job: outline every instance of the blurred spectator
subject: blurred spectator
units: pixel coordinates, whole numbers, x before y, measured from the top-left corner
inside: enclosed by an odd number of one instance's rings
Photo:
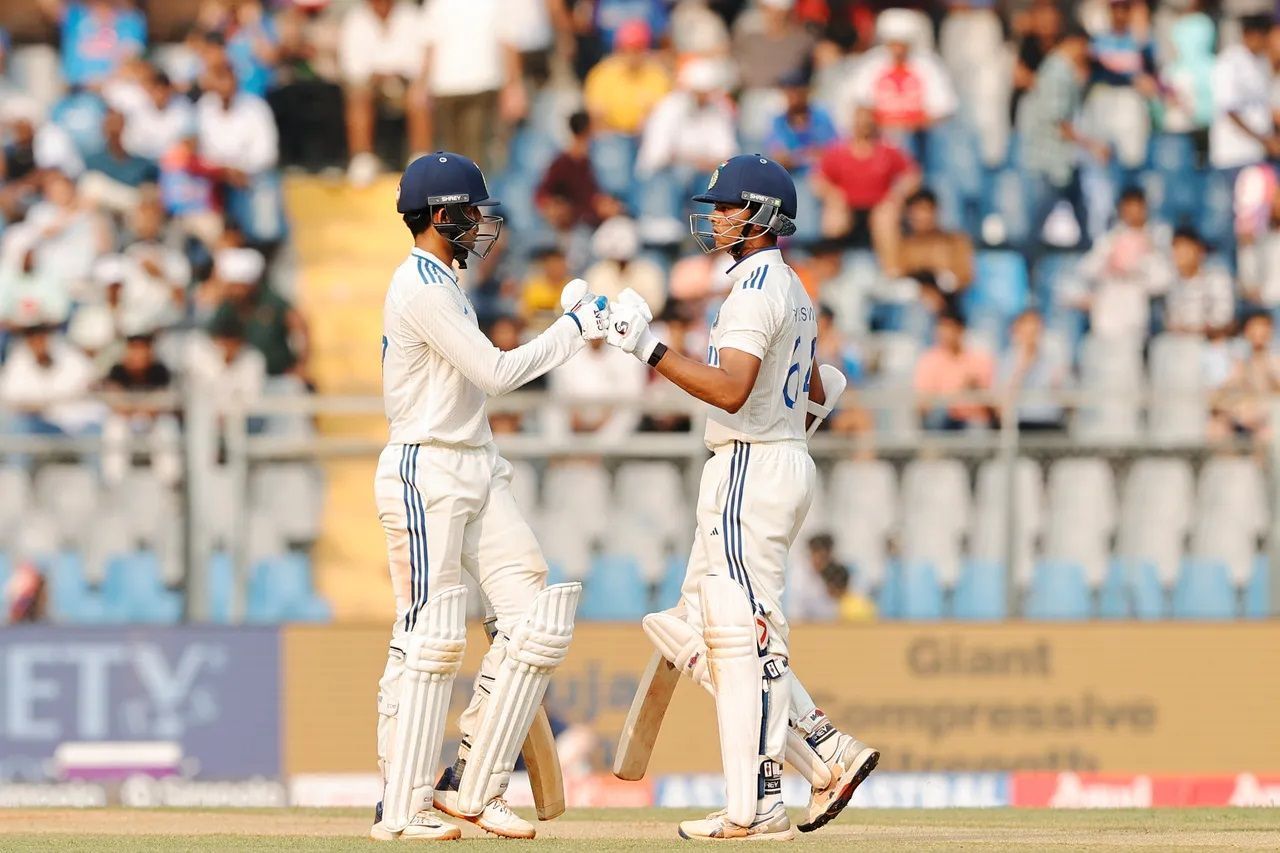
[[[834,558],[834,539],[827,533],[812,536],[808,541],[809,570],[804,578],[793,584],[789,614],[793,621],[826,622],[861,622],[874,620],[876,613],[875,604],[857,589],[851,570]]]
[[[1010,106],[1010,119],[1016,121],[1020,100],[1033,87],[1039,67],[1058,44],[1064,31],[1062,11],[1054,0],[1035,0],[1027,17],[1028,29],[1018,42],[1017,53],[1012,80],[1013,88]]]
[[[914,392],[920,397],[946,396],[991,391],[994,375],[994,364],[989,354],[965,343],[965,324],[957,313],[947,313],[939,317],[935,325],[935,344],[921,355],[916,365],[913,384]],[[937,403],[925,399],[920,401],[919,408],[924,428],[950,431],[991,426],[993,414],[988,404],[979,402]]]
[[[276,30],[272,18],[259,0],[233,0],[229,2],[213,1],[226,12],[219,28],[224,37],[226,54],[242,91],[264,98],[273,81],[274,67],[279,59]]]
[[[22,344],[11,348],[8,358],[0,368],[0,404],[6,411],[6,430],[28,435],[78,435],[95,431],[100,423],[100,406],[86,399],[96,375],[89,359],[55,333],[50,325],[36,324],[18,330]]]
[[[654,313],[661,313],[666,301],[666,289],[663,271],[655,262],[640,256],[640,237],[635,221],[625,216],[616,216],[601,224],[592,239],[592,253],[598,260],[584,274],[594,293],[613,298],[627,288],[633,289],[643,297]]]
[[[788,262],[796,272],[814,304],[822,303],[831,307],[841,329],[857,334],[866,332],[867,298],[866,288],[853,278],[853,269],[844,263],[842,244],[835,240],[821,239],[807,246],[807,257],[802,259],[789,258]]]
[[[1272,166],[1260,166],[1244,170],[1237,184],[1236,199],[1236,232],[1238,247],[1239,278],[1244,297],[1253,304],[1272,309],[1280,306],[1280,193],[1276,174]],[[1248,204],[1241,197],[1249,198]]]
[[[665,42],[668,33],[669,21],[669,3],[665,0],[577,0],[573,4],[573,13],[580,31],[586,31],[586,38],[579,43],[576,51],[583,56],[575,58],[575,66],[584,71],[600,60],[601,52],[607,53],[611,47],[616,48],[623,33],[629,25],[643,24],[655,42]]]
[[[367,185],[376,175],[380,167],[374,151],[375,131],[378,105],[386,103],[403,108],[411,156],[418,156],[430,148],[430,113],[425,90],[417,83],[422,73],[423,59],[418,8],[406,0],[362,0],[349,7],[342,21],[339,57],[344,91],[347,143],[351,158],[348,177],[357,186]]]
[[[803,69],[809,58],[813,45],[813,38],[792,15],[794,0],[760,0],[758,5],[740,15],[734,23],[733,57],[739,69],[741,87],[746,91],[773,89]]]
[[[126,119],[121,113],[112,110],[107,113],[102,125],[106,144],[103,150],[86,158],[86,173],[80,177],[79,189],[86,200],[111,210],[123,212],[133,209],[139,202],[139,188],[146,184],[153,184],[158,180],[159,172],[154,162],[128,152],[123,142]]]
[[[48,602],[47,587],[44,577],[36,567],[29,563],[22,563],[16,567],[5,588],[9,624],[35,624],[46,621],[48,614]]]
[[[1270,435],[1269,412],[1270,401],[1261,398],[1280,393],[1280,360],[1274,350],[1274,325],[1271,315],[1261,312],[1248,315],[1243,323],[1242,336],[1248,347],[1245,353],[1236,359],[1230,374],[1221,387],[1210,424],[1209,438],[1219,440],[1237,436],[1251,436],[1266,440]]]
[[[249,406],[261,398],[266,380],[266,362],[261,352],[246,344],[244,325],[235,312],[221,312],[209,326],[206,335],[198,335],[189,340],[186,355],[186,375],[191,393],[217,413],[225,413],[234,405]]]
[[[781,164],[797,177],[806,174],[811,166],[817,162],[825,149],[838,139],[832,119],[825,109],[810,102],[808,78],[802,74],[795,74],[783,80],[783,89],[786,100],[785,110],[774,118],[765,146],[766,154]]]
[[[215,178],[219,171],[203,159],[199,152],[199,139],[192,133],[183,137],[160,161],[160,185],[161,199],[165,210],[174,220],[180,229],[210,247],[216,243],[223,230],[223,218],[215,200]]]
[[[1169,332],[1215,337],[1228,333],[1234,320],[1235,300],[1231,278],[1222,268],[1204,269],[1206,247],[1200,235],[1194,229],[1183,227],[1174,232],[1172,244],[1173,277],[1166,297],[1164,327]]]
[[[585,81],[583,95],[586,109],[591,116],[598,132],[636,136],[641,132],[651,112],[671,89],[671,79],[663,63],[649,51],[651,35],[648,25],[640,21],[631,21],[618,28],[614,45],[615,51],[592,68]]]
[[[472,158],[487,169],[500,169],[505,162],[505,127],[524,117],[527,107],[519,55],[514,45],[513,22],[503,12],[505,5],[498,0],[427,0],[423,8],[422,32],[426,40],[425,76],[432,103],[436,148],[459,153]]]
[[[72,87],[100,85],[126,58],[140,55],[146,46],[146,23],[142,14],[127,0],[38,0],[41,10],[60,26],[63,76]]]
[[[29,225],[20,224],[8,228],[0,239],[0,327],[6,324],[29,325],[40,319],[62,320],[67,317],[71,307],[71,296],[67,281],[38,264],[39,233]]]
[[[1146,198],[1140,189],[1130,188],[1122,192],[1118,205],[1118,223],[1097,241],[1090,251],[1081,259],[1077,272],[1091,289],[1079,299],[1078,307],[1089,310],[1091,333],[1105,337],[1127,337],[1138,341],[1147,335],[1150,322],[1150,303],[1152,298],[1167,292],[1172,278],[1172,269],[1161,239],[1149,221]]]
[[[1268,39],[1273,24],[1267,14],[1242,18],[1242,43],[1225,47],[1218,55],[1213,70],[1213,91],[1214,117],[1210,132],[1210,161],[1215,168],[1224,171],[1230,187],[1241,168],[1280,155],[1280,140],[1275,131],[1271,86],[1273,75],[1268,54]]]
[[[647,369],[643,364],[614,347],[606,346],[604,340],[595,340],[564,364],[549,373],[550,396],[560,404],[546,412],[545,422],[547,433],[555,440],[565,440],[569,434],[593,433],[604,443],[622,442],[636,430],[642,413],[634,405],[640,403],[647,378]],[[631,404],[632,408],[618,407],[618,403]]]
[[[37,261],[42,271],[59,278],[72,290],[89,278],[94,259],[111,248],[111,234],[107,221],[79,197],[71,180],[61,172],[49,171],[42,178],[42,199],[29,209],[25,222],[37,236]]]
[[[891,239],[886,246],[876,248],[882,260],[885,276],[894,277],[905,276],[918,279],[920,273],[930,273],[942,291],[949,294],[961,292],[972,283],[974,259],[972,243],[965,233],[941,229],[938,220],[938,207],[936,194],[925,187],[912,194],[905,202],[905,219],[908,229],[904,235],[899,228],[890,230]]]
[[[150,469],[161,482],[168,485],[175,484],[181,475],[180,436],[176,417],[151,401],[131,401],[112,402],[112,409],[103,426],[103,477],[108,484],[121,482],[133,456],[128,444],[132,436],[144,436],[150,439]],[[142,329],[133,329],[128,336],[121,360],[111,367],[104,382],[104,390],[111,392],[144,394],[164,391],[170,389],[172,378],[170,371],[156,356],[152,334]]]
[[[696,59],[688,62],[681,71],[678,89],[665,97],[655,108],[646,123],[636,163],[636,175],[644,181],[646,201],[642,212],[647,216],[662,219],[679,218],[694,191],[705,186],[706,178],[717,166],[735,153],[737,146],[734,119],[731,106],[723,92],[721,67],[711,59]]]
[[[228,318],[237,319],[243,340],[263,354],[268,377],[291,374],[308,383],[309,332],[305,318],[299,311],[267,285],[263,278],[265,264],[261,254],[251,248],[222,249],[217,256],[218,269],[224,286],[222,303],[214,313],[211,325],[216,328],[231,328]]]
[[[999,376],[1000,386],[1018,395],[1032,394],[1042,396],[1065,391],[1071,384],[1070,366],[1065,352],[1055,352],[1045,345],[1043,318],[1036,310],[1026,310],[1014,320],[1011,330],[1011,347],[1000,363]],[[1040,399],[1030,402],[1019,402],[1016,415],[1019,431],[1059,431],[1065,428],[1065,411],[1062,405],[1051,400]]]
[[[339,82],[343,79],[338,58],[342,26],[336,15],[327,12],[328,0],[296,0],[276,13],[278,64],[275,75],[277,84],[266,96],[275,116],[280,135],[280,162],[286,165],[297,165],[315,171],[342,160],[347,150],[343,139],[345,100]],[[412,106],[425,117],[428,106],[420,96]]]
[[[1158,96],[1158,87],[1154,78],[1154,55],[1144,14],[1141,25],[1136,21],[1133,0],[1109,0],[1109,27],[1091,39],[1091,85],[1085,107],[1090,125],[1097,128],[1103,139],[1114,151],[1117,163],[1125,172],[1122,179],[1126,183],[1134,178],[1132,172],[1145,162],[1150,131],[1150,113],[1147,101]]]
[[[156,163],[186,136],[194,130],[195,121],[193,108],[189,100],[175,91],[167,75],[158,69],[149,69],[149,73],[141,85],[125,85],[109,89],[107,95],[109,102],[126,116],[122,140],[125,151]]]
[[[1209,139],[1208,135],[1214,112],[1213,87],[1214,51],[1216,33],[1213,20],[1201,12],[1194,12],[1180,17],[1173,23],[1170,34],[1174,55],[1161,69],[1161,81],[1166,88],[1164,100],[1163,129],[1167,132],[1189,135],[1197,153],[1198,166],[1203,167],[1207,161]]]
[[[590,156],[591,120],[586,112],[577,112],[569,118],[570,143],[551,163],[535,191],[535,202],[545,218],[570,225],[584,224],[595,225],[600,222],[610,201],[603,194],[597,182]],[[566,210],[549,210],[565,206]]]
[[[872,245],[873,232],[883,234],[893,227],[902,210],[902,202],[920,186],[920,171],[914,161],[900,149],[881,139],[873,111],[865,107],[857,107],[850,138],[826,148],[814,177],[814,189],[823,201],[822,232],[824,236],[841,240],[847,245],[866,249]]]
[[[274,118],[265,101],[255,95],[237,91],[235,74],[227,63],[219,63],[210,67],[202,79],[205,94],[199,100],[196,108],[199,133],[199,154],[204,163],[217,169],[217,179],[225,190],[227,213],[256,242],[272,242],[284,235],[279,187],[273,176],[278,154],[278,137]]]
[[[164,212],[157,200],[149,199],[139,205],[130,218],[128,241],[123,254],[128,263],[126,296],[131,324],[157,328],[178,322],[184,314],[187,289],[192,277],[190,262],[182,252],[165,243],[163,234]]]
[[[842,434],[870,434],[874,428],[874,420],[871,413],[857,403],[854,391],[864,380],[863,356],[856,344],[846,338],[835,322],[835,314],[828,305],[818,304],[818,344],[814,360],[820,364],[828,364],[837,367],[848,380],[848,385],[842,401],[821,425],[820,429]]]
[[[570,271],[563,251],[555,246],[546,246],[535,251],[532,258],[533,262],[521,286],[520,293],[521,315],[526,322],[532,322],[540,316],[549,316],[560,310],[559,300],[561,291],[570,278]]]
[[[678,57],[697,55],[724,55],[730,51],[730,38],[725,19],[713,9],[711,0],[677,0],[671,13],[670,26],[671,47]]]
[[[495,347],[503,351],[510,351],[520,346],[523,329],[523,323],[519,318],[508,315],[500,315],[489,324],[486,333]],[[523,415],[518,412],[490,412],[489,419],[491,430],[496,434],[516,434],[523,430]],[[546,377],[539,377],[527,386],[540,390],[546,387]]]
[[[4,149],[5,172],[6,180],[26,181],[27,185],[16,188],[20,194],[28,189],[31,183],[39,179],[38,170],[56,169],[71,177],[77,177],[84,169],[83,159],[71,136],[55,122],[45,120],[44,111],[39,103],[28,97],[19,95],[0,100],[0,113],[8,127],[9,140]]]
[[[850,83],[852,105],[870,107],[880,128],[920,152],[924,151],[916,136],[954,113],[957,107],[956,93],[946,70],[937,54],[914,45],[918,35],[917,14],[901,9],[887,9],[877,17],[876,34],[880,44],[865,55]]]
[[[1069,31],[1044,61],[1036,75],[1034,84],[1022,100],[1017,118],[1017,126],[1020,135],[1026,199],[1030,213],[1026,238],[1027,251],[1035,251],[1040,246],[1045,224],[1059,201],[1069,201],[1079,230],[1079,242],[1087,242],[1087,222],[1081,188],[1078,152],[1083,149],[1105,163],[1109,157],[1109,149],[1104,143],[1083,137],[1074,123],[1081,106],[1083,89],[1088,69],[1088,43],[1084,32]]]

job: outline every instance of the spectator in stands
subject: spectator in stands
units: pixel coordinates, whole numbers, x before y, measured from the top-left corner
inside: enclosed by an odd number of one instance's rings
[[[277,11],[274,19],[278,35],[276,84],[266,96],[275,116],[280,133],[280,160],[283,165],[299,165],[314,171],[343,160],[347,150],[343,138],[345,103],[339,82],[344,78],[339,69],[339,51],[342,25],[335,15],[327,13],[328,0],[296,0]],[[426,99],[420,96],[411,106],[424,117],[427,113]]]
[[[845,336],[835,322],[835,312],[826,304],[818,304],[818,345],[815,356],[816,363],[835,365],[847,379],[849,384],[841,404],[834,409],[820,428],[842,434],[870,434],[874,427],[874,421],[870,412],[858,404],[853,390],[862,384],[865,373],[862,354],[855,342]]]
[[[166,485],[174,485],[181,475],[180,441],[178,423],[173,413],[158,405],[155,400],[122,400],[113,401],[103,427],[103,478],[109,484],[121,482],[128,468],[132,454],[128,447],[132,436],[147,436],[150,440],[150,467],[157,478]],[[153,335],[145,328],[129,329],[122,358],[111,367],[104,381],[104,391],[124,394],[152,394],[169,390],[172,382],[171,372],[159,359],[155,352]]]
[[[668,0],[577,0],[573,4],[573,15],[579,36],[575,49],[574,67],[582,79],[612,46],[616,48],[628,25],[643,24],[655,43],[666,42],[670,20]]]
[[[98,406],[87,400],[90,389],[96,378],[90,359],[56,335],[52,326],[38,323],[18,330],[22,344],[11,348],[8,358],[0,368],[0,406],[7,411],[7,431],[30,435],[77,435],[94,432],[99,425],[101,413]]]
[[[146,24],[143,14],[128,0],[38,0],[41,10],[60,27],[63,76],[72,87],[91,87],[99,85],[126,59],[141,54],[146,47]]]
[[[877,247],[877,254],[882,260],[885,275],[892,278],[904,276],[919,280],[921,273],[929,273],[944,293],[953,294],[961,292],[971,284],[974,273],[974,258],[971,240],[964,232],[943,230],[938,221],[938,205],[936,196],[930,189],[922,188],[913,193],[905,202],[905,219],[908,231],[904,234],[900,228],[885,229],[890,238],[886,245]]]
[[[939,317],[935,325],[935,344],[921,355],[916,365],[913,386],[916,395],[921,398],[919,409],[923,425],[927,429],[952,431],[988,427],[993,421],[991,407],[985,402],[938,403],[927,398],[991,391],[994,375],[994,365],[990,355],[965,343],[965,324],[957,313],[948,313]]]
[[[19,326],[31,324],[42,318],[60,322],[67,317],[71,307],[71,294],[67,281],[39,264],[39,233],[31,226],[24,223],[9,227],[0,238],[0,327],[10,324]]]
[[[923,155],[926,131],[952,115],[957,107],[957,96],[945,67],[936,53],[914,46],[918,35],[918,17],[914,12],[900,9],[887,9],[877,17],[876,34],[880,44],[867,53],[850,82],[850,93],[853,105],[871,107],[879,128],[909,150]]]
[[[1011,330],[1011,347],[1000,363],[999,382],[1001,387],[1020,397],[1029,394],[1041,398],[1028,402],[1018,402],[1016,414],[1018,428],[1022,431],[1059,431],[1065,428],[1066,413],[1062,404],[1043,397],[1067,390],[1071,384],[1070,365],[1065,352],[1054,352],[1045,346],[1043,317],[1036,311],[1028,308],[1014,320]]]
[[[1249,179],[1240,181],[1247,189],[1250,184],[1257,184],[1257,203],[1247,210],[1237,210],[1236,224],[1239,276],[1244,298],[1253,304],[1270,310],[1280,307],[1280,185],[1273,167],[1265,165],[1249,175]],[[1237,208],[1242,207],[1237,192]]]
[[[1131,187],[1122,192],[1118,205],[1118,223],[1097,241],[1081,260],[1076,272],[1091,289],[1080,297],[1077,307],[1089,311],[1091,333],[1105,337],[1126,337],[1139,341],[1147,335],[1150,324],[1150,303],[1152,298],[1167,292],[1173,274],[1164,241],[1150,221],[1145,196],[1140,189]]]
[[[177,323],[185,312],[186,294],[192,278],[191,265],[184,253],[166,243],[163,235],[164,211],[158,200],[149,197],[136,208],[129,220],[129,234],[123,254],[128,263],[126,287],[127,299],[134,324],[157,328]]]
[[[666,301],[666,288],[663,270],[653,261],[639,256],[641,246],[639,232],[634,220],[625,216],[616,216],[601,224],[592,238],[592,255],[598,259],[583,276],[590,283],[594,293],[614,298],[625,289],[633,289],[642,296],[655,313],[661,313]]]
[[[1271,402],[1266,398],[1280,392],[1280,361],[1274,349],[1274,325],[1271,315],[1263,312],[1256,312],[1247,316],[1243,324],[1242,336],[1248,347],[1247,351],[1236,360],[1228,377],[1221,387],[1214,405],[1209,430],[1209,438],[1219,440],[1237,436],[1251,436],[1265,441],[1270,435],[1269,413]]]
[[[808,539],[809,572],[802,582],[796,584],[796,595],[789,614],[794,621],[825,622],[862,622],[874,620],[876,613],[875,603],[856,589],[853,572],[834,558],[834,541],[830,534],[821,533]]]
[[[545,218],[572,226],[582,224],[593,226],[599,224],[610,205],[610,201],[601,190],[597,182],[590,156],[591,128],[589,114],[579,111],[569,118],[570,143],[551,163],[535,191],[535,202]],[[564,206],[567,210],[550,209]]]
[[[814,305],[820,302],[832,306],[842,328],[854,330],[860,333],[865,331],[866,296],[859,282],[851,280],[852,269],[844,264],[843,248],[836,240],[820,239],[807,246],[807,256],[803,258],[788,257],[788,263],[797,274]]]
[[[1085,108],[1092,125],[1100,129],[1104,140],[1114,152],[1117,165],[1121,168],[1121,184],[1133,181],[1135,171],[1145,162],[1150,131],[1150,115],[1148,100],[1158,96],[1158,86],[1155,79],[1154,52],[1145,27],[1140,30],[1134,19],[1132,0],[1109,0],[1109,27],[1092,38],[1090,47],[1091,59],[1091,84]]]
[[[517,317],[509,315],[498,315],[488,326],[486,333],[494,346],[503,351],[510,351],[521,345],[524,323]],[[517,434],[523,430],[523,415],[519,412],[503,412],[490,410],[488,415],[491,430],[496,434]],[[546,388],[546,377],[539,377],[525,386],[540,390]]]
[[[33,183],[43,177],[38,170],[58,170],[71,177],[77,177],[84,169],[83,159],[71,135],[56,122],[45,120],[44,110],[40,103],[31,98],[18,95],[0,102],[0,109],[9,130],[9,144],[5,147],[6,173],[13,178],[26,177]],[[29,183],[23,190],[32,188]]]
[[[698,55],[713,56],[726,55],[730,50],[731,44],[726,19],[713,10],[711,0],[677,0],[672,11],[670,21],[670,46],[678,57]]]
[[[505,162],[506,127],[524,117],[527,107],[520,62],[511,21],[502,13],[506,5],[496,0],[426,0],[421,32],[425,34],[426,56],[423,64],[427,88],[432,100],[436,148],[454,151],[472,158],[488,169],[500,169]]]
[[[411,158],[418,156],[430,149],[430,113],[426,93],[419,83],[423,65],[419,12],[409,0],[361,0],[348,8],[342,20],[339,57],[344,94],[347,143],[351,159],[348,174],[353,185],[362,186],[372,181],[381,167],[374,151],[375,131],[378,105],[386,103],[403,109]]]
[[[1268,40],[1273,23],[1268,15],[1254,15],[1241,19],[1242,37],[1241,43],[1225,47],[1218,55],[1213,72],[1214,117],[1210,131],[1210,161],[1214,168],[1221,171],[1229,189],[1233,186],[1241,168],[1280,156],[1280,137],[1276,133],[1273,112],[1272,71],[1268,54]]]
[[[86,158],[86,173],[80,177],[79,188],[86,200],[111,210],[123,212],[135,208],[139,202],[139,189],[145,184],[155,184],[159,176],[157,164],[127,151],[123,141],[126,119],[120,112],[109,110],[103,122],[103,132],[106,145],[101,151]]]
[[[532,265],[521,285],[520,294],[521,316],[525,322],[533,323],[542,318],[548,318],[561,309],[559,295],[565,284],[570,278],[570,272],[564,252],[556,245],[540,247],[532,255]]]
[[[1161,67],[1161,82],[1164,87],[1164,111],[1162,125],[1166,132],[1186,135],[1190,138],[1197,156],[1197,167],[1203,167],[1207,161],[1210,125],[1213,119],[1213,81],[1214,51],[1216,34],[1213,20],[1201,11],[1180,16],[1173,24],[1169,33],[1175,55]]]
[[[225,414],[234,403],[248,407],[261,398],[266,381],[266,362],[261,352],[246,344],[244,325],[235,312],[221,312],[209,326],[205,335],[198,335],[189,341],[186,356],[186,376],[191,392],[216,413]]]
[[[196,106],[200,159],[217,170],[216,177],[226,196],[227,213],[254,241],[266,243],[281,239],[284,227],[279,186],[274,172],[278,155],[278,135],[273,115],[264,100],[252,94],[238,91],[234,72],[226,62],[212,65],[201,80],[205,92]]]
[[[1045,224],[1060,199],[1070,202],[1078,227],[1081,243],[1087,243],[1087,223],[1080,181],[1078,155],[1082,150],[1105,163],[1110,155],[1108,145],[1082,135],[1074,123],[1081,106],[1083,89],[1088,69],[1088,41],[1083,31],[1073,30],[1066,33],[1038,70],[1034,83],[1021,102],[1016,124],[1021,138],[1022,165],[1030,214],[1025,238],[1027,251],[1034,252],[1039,249]]]
[[[211,325],[216,328],[232,327],[226,318],[235,317],[244,341],[262,353],[267,376],[273,377],[289,374],[309,383],[309,333],[305,317],[285,299],[276,293],[264,280],[265,262],[261,254],[250,248],[232,248],[219,251],[216,262],[224,287],[223,301],[212,316]]]
[[[604,443],[620,443],[634,433],[642,416],[636,405],[641,401],[647,378],[645,366],[614,347],[605,346],[603,340],[595,340],[563,365],[549,373],[549,389],[551,397],[558,405],[546,414],[547,433],[554,439],[565,440],[568,434],[594,433]]]
[[[621,25],[616,32],[613,52],[592,68],[585,81],[583,95],[586,109],[592,117],[595,129],[600,133],[635,137],[640,134],[651,112],[671,90],[671,79],[663,63],[650,52],[651,34],[648,24],[636,19]]]
[[[848,246],[867,249],[873,244],[873,233],[887,233],[901,215],[903,201],[920,186],[920,172],[915,162],[899,148],[881,139],[874,114],[868,107],[858,107],[855,112],[851,137],[826,149],[813,176],[814,189],[823,203],[821,228],[823,236],[840,240]]]
[[[215,199],[215,179],[219,171],[200,156],[198,138],[193,131],[187,134],[163,156],[160,162],[160,196],[166,213],[171,216],[181,231],[195,238],[211,249],[216,243],[224,230],[224,221]]]
[[[1165,330],[1174,333],[1198,335],[1216,339],[1229,334],[1235,316],[1235,296],[1230,275],[1222,268],[1204,269],[1206,247],[1198,232],[1188,226],[1174,231],[1172,246],[1173,277],[1166,298],[1164,321]]]
[[[225,40],[226,55],[234,71],[241,91],[264,98],[273,81],[275,66],[279,60],[278,40],[273,19],[258,0],[235,0],[222,6],[227,11],[219,28]]]
[[[837,133],[831,117],[823,107],[811,103],[807,74],[796,73],[783,80],[783,89],[786,100],[785,110],[774,118],[765,146],[766,154],[789,170],[796,177],[804,175],[820,158],[824,150],[837,141]]]
[[[17,566],[5,589],[8,607],[8,620],[10,624],[36,624],[46,621],[48,614],[48,604],[47,585],[43,574],[32,563],[22,563]]]
[[[30,208],[25,221],[38,236],[37,262],[42,271],[61,279],[72,289],[89,278],[94,259],[111,248],[111,232],[107,221],[78,196],[74,184],[64,173],[49,170],[42,176],[42,199]]]
[[[194,112],[190,101],[175,91],[169,78],[162,70],[152,68],[141,85],[116,92],[115,97],[108,97],[115,107],[125,114],[123,141],[124,149],[134,155],[156,163],[194,128]]]
[[[739,80],[745,97],[754,90],[771,90],[781,85],[789,78],[802,71],[808,60],[814,44],[813,36],[791,15],[795,0],[761,0],[757,6],[741,14],[734,23],[733,57],[739,70]]]
[[[1017,55],[1013,72],[1013,88],[1010,106],[1010,119],[1016,120],[1019,104],[1022,98],[1033,86],[1040,66],[1060,41],[1064,30],[1062,12],[1054,0],[1034,0],[1027,17],[1028,29],[1018,42]]]

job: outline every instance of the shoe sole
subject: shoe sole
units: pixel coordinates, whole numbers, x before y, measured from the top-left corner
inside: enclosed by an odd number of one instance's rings
[[[398,840],[413,841],[453,841],[462,839],[461,831],[454,827],[453,831],[440,836],[429,837],[425,836],[405,835],[401,832],[394,832],[376,826],[370,829],[369,837],[375,841],[385,842]]]
[[[694,836],[686,834],[682,828],[678,828],[678,834],[681,839],[703,842],[715,842],[722,843],[745,842],[790,841],[795,839],[795,833],[791,828],[775,832],[723,838],[704,836]]]
[[[517,840],[529,840],[536,837],[536,830],[531,830],[526,834],[519,834],[492,828],[481,823],[478,816],[467,816],[450,809],[439,801],[433,801],[433,808],[453,818],[465,821],[474,825],[486,832],[499,837]]]
[[[827,809],[811,823],[798,825],[798,829],[805,833],[812,832],[823,827],[836,818],[848,804],[857,789],[877,766],[880,755],[879,751],[871,749],[869,755],[862,763]]]

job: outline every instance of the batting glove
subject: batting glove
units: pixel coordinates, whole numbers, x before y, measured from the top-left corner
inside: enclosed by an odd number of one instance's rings
[[[596,296],[590,292],[588,283],[581,279],[574,279],[565,286],[561,295],[561,305],[565,312],[577,325],[584,340],[599,340],[606,336],[610,315],[609,300],[603,296]]]
[[[649,331],[649,324],[652,319],[652,312],[643,298],[631,288],[627,288],[616,297],[611,308],[609,327],[606,342],[634,355],[643,362],[647,363],[659,343],[658,339]]]

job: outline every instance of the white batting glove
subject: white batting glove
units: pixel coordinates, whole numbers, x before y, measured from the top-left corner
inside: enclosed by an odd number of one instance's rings
[[[565,286],[561,295],[561,305],[566,315],[571,317],[578,326],[584,340],[598,340],[606,337],[610,315],[609,300],[603,296],[597,296],[591,293],[587,282],[582,279],[574,279]]]
[[[660,341],[649,331],[649,324],[652,319],[652,311],[643,298],[631,288],[627,288],[618,295],[612,304],[608,332],[606,339],[607,343],[634,355],[646,364]]]

